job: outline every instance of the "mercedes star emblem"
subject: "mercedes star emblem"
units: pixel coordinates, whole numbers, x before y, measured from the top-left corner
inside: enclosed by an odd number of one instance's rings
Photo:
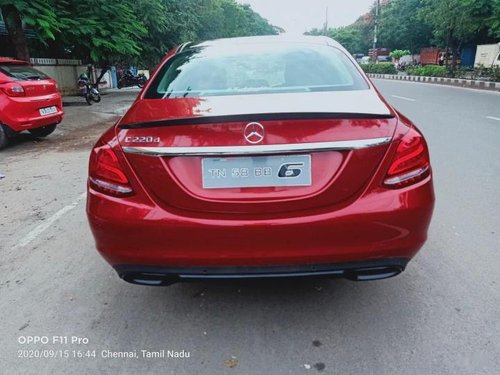
[[[255,122],[252,122],[247,124],[244,130],[244,136],[247,142],[254,144],[261,143],[264,138],[264,134],[265,134],[263,125],[259,123]]]

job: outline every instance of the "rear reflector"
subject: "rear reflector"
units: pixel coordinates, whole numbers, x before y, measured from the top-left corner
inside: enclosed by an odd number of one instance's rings
[[[427,146],[424,137],[414,129],[410,129],[408,133],[402,138],[397,148],[395,157],[391,165],[388,170],[384,184],[387,188],[398,188],[410,185],[423,179],[429,175],[430,171],[430,160]]]
[[[89,183],[92,188],[105,194],[122,197],[131,195],[133,191],[126,176],[121,167],[117,156],[108,144],[98,145],[92,150],[89,167]]]

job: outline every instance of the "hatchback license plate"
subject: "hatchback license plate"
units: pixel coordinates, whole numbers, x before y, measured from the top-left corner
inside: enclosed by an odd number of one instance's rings
[[[202,183],[204,189],[221,188],[260,187],[291,186],[311,186],[311,159],[310,155],[289,155],[285,156],[234,157],[224,158],[202,158]]]
[[[56,106],[50,106],[52,107],[48,107],[39,109],[40,115],[43,116],[55,113],[57,112],[57,110]]]

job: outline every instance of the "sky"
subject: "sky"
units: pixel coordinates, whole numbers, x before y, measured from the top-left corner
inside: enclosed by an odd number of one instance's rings
[[[345,26],[351,24],[360,16],[367,13],[374,0],[236,0],[240,3],[250,4],[252,8],[271,23],[282,28],[291,33],[302,33],[315,27],[322,28],[326,17],[326,7],[328,7],[328,23],[329,27]]]

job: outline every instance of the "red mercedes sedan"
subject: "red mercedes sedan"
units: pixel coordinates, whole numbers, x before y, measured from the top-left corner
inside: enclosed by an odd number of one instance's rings
[[[10,138],[23,131],[28,131],[36,137],[45,137],[52,133],[63,118],[63,110],[61,94],[59,93],[56,81],[31,66],[27,62],[5,58],[0,58],[0,149],[7,146]]]
[[[406,118],[388,104],[345,49],[335,41],[324,37],[305,37],[268,36],[214,40],[195,45],[185,44],[168,54],[124,117],[101,137],[91,152],[89,169],[87,213],[98,250],[124,280],[141,285],[167,285],[181,280],[323,276],[334,276],[357,280],[383,279],[399,274],[425,242],[434,206],[434,196],[428,147],[422,133]]]

